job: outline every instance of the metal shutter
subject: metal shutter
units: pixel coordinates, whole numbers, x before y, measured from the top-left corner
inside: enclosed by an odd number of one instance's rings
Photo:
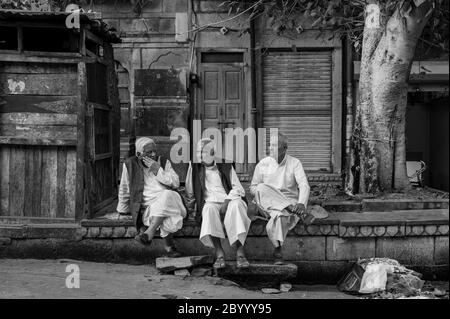
[[[331,171],[332,137],[332,60],[331,51],[305,51],[301,52],[269,52],[263,59],[263,127],[268,128],[277,128],[289,138],[288,154],[300,159],[306,170],[322,170]]]

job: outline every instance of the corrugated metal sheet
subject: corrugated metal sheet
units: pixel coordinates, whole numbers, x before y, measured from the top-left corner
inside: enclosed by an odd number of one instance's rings
[[[265,128],[277,128],[289,138],[289,154],[300,159],[306,170],[324,170],[331,171],[332,135],[332,62],[331,51],[304,51],[300,52],[271,52],[263,58],[263,124]]]
[[[0,9],[0,20],[11,21],[19,21],[23,20],[26,21],[30,20],[43,21],[60,21],[64,22],[67,17],[70,13],[64,12],[59,12],[51,11],[49,12],[41,11],[19,10],[9,9]],[[121,39],[115,33],[117,30],[103,21],[99,16],[99,13],[87,12],[82,12],[80,15],[80,22],[88,24],[91,26],[91,31],[103,37],[107,38],[110,43],[121,43]]]

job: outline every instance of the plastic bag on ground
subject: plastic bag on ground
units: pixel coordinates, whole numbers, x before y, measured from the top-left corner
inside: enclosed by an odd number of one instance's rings
[[[359,293],[373,293],[385,290],[387,281],[387,274],[393,272],[392,266],[390,265],[378,263],[374,263],[372,264],[368,264],[363,275],[360,286]]]

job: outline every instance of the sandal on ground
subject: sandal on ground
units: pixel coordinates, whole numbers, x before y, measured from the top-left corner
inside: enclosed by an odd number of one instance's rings
[[[236,262],[237,268],[248,268],[250,265],[248,261],[245,256],[237,256]]]
[[[144,245],[150,245],[152,241],[146,233],[140,233],[134,237],[135,240]]]
[[[213,268],[218,269],[225,268],[226,264],[225,263],[224,257],[218,257],[213,265]]]

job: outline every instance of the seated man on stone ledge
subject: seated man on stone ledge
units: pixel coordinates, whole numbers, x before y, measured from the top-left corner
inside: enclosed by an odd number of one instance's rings
[[[141,137],[136,142],[136,156],[128,158],[124,164],[119,188],[117,212],[121,214],[131,212],[138,233],[135,239],[142,244],[149,245],[158,229],[160,230],[160,235],[164,240],[165,249],[169,257],[179,257],[180,253],[176,251],[173,242],[173,234],[182,228],[184,216],[186,218],[187,211],[182,198],[176,190],[180,185],[178,175],[173,169],[169,160],[157,154],[157,146],[151,138]]]
[[[201,223],[200,240],[205,246],[214,248],[216,260],[213,267],[217,269],[225,268],[225,258],[221,240],[225,238],[225,232],[228,237],[229,244],[236,247],[236,263],[238,268],[245,268],[250,266],[246,258],[243,247],[249,230],[251,221],[247,215],[247,204],[244,190],[231,163],[215,163],[215,145],[211,139],[205,138],[198,143],[197,157],[201,163],[190,163],[186,179],[186,194],[191,205],[196,203],[196,220]]]
[[[256,165],[253,176],[250,188],[250,192],[254,195],[254,200],[260,211],[269,220],[266,226],[267,233],[270,240],[275,247],[273,255],[276,264],[283,264],[282,247],[287,235],[288,231],[295,227],[299,220],[303,220],[305,224],[311,223],[314,218],[312,215],[306,212],[306,206],[308,201],[310,190],[309,184],[300,160],[287,154],[288,143],[287,137],[282,134],[278,134],[270,139],[270,156],[264,158]]]

